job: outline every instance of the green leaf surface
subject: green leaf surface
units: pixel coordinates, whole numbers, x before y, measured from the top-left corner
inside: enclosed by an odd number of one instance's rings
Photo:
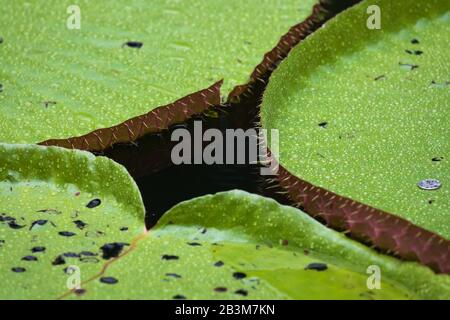
[[[77,296],[72,293],[71,298],[101,299],[180,299],[318,299],[322,298],[377,299],[449,298],[450,278],[444,275],[436,275],[428,269],[417,264],[404,262],[380,254],[325,227],[297,209],[280,205],[273,200],[239,191],[233,191],[203,197],[181,203],[165,214],[155,229],[151,230],[145,239],[139,241],[135,250],[111,264],[99,277],[89,282],[83,288],[85,293]],[[377,265],[381,271],[381,289],[368,289],[366,269],[371,265]],[[324,271],[307,269],[312,263],[325,263],[328,268]],[[116,279],[115,284],[105,283],[105,279]]]
[[[425,1],[403,0],[395,1],[379,0],[363,2],[339,15],[295,48],[273,75],[264,97],[261,112],[263,128],[279,129],[280,143],[279,163],[295,176],[338,194],[402,217],[415,224],[437,233],[445,238],[450,239],[450,138],[449,80],[450,66],[448,59],[450,26],[450,2],[437,0]],[[370,30],[366,25],[370,16],[367,12],[368,5],[377,5],[381,11],[381,30]],[[430,191],[419,189],[418,182],[428,178],[438,179],[442,185],[438,190]]]
[[[81,16],[81,29],[68,29],[67,22],[74,21],[67,9],[74,1],[51,0],[40,2],[8,1],[2,5],[1,16],[2,26],[0,36],[4,39],[0,46],[0,83],[4,86],[0,96],[0,141],[12,143],[36,143],[52,138],[66,138],[85,134],[99,128],[109,127],[173,102],[187,95],[209,87],[224,78],[222,93],[225,97],[236,86],[247,82],[252,71],[261,61],[264,54],[272,49],[291,26],[301,21],[309,15],[315,0],[246,0],[211,1],[195,0],[182,1],[166,0],[77,1]],[[141,48],[133,48],[123,45],[129,41],[137,41],[143,44]]]
[[[94,276],[105,262],[109,255],[113,256],[128,249],[128,245],[135,237],[143,232],[144,208],[137,186],[123,167],[106,158],[96,157],[89,153],[78,151],[71,151],[54,147],[45,148],[32,145],[14,145],[0,144],[0,299],[54,299],[66,292],[69,277],[64,270],[70,266],[77,266],[84,277]],[[115,244],[106,249],[104,244]]]

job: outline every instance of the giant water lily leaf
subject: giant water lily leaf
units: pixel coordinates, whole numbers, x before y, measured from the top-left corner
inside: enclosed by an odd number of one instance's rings
[[[143,232],[144,210],[139,192],[134,182],[123,167],[103,157],[95,157],[89,153],[52,147],[48,148],[31,145],[14,145],[0,144],[0,283],[0,299],[28,298],[33,299],[49,299],[56,298],[67,290],[68,272],[79,272],[84,277],[94,276],[106,261],[126,251],[134,238]],[[74,266],[80,269],[69,268]]]
[[[273,298],[278,299],[314,299],[323,298],[380,299],[449,298],[450,278],[444,275],[436,275],[426,267],[382,255],[322,225],[297,209],[280,205],[273,200],[239,191],[233,191],[203,197],[181,203],[165,214],[155,229],[151,230],[145,239],[140,240],[134,250],[111,264],[95,278],[83,286],[83,296],[69,293],[64,297],[96,299],[126,298],[141,299],[153,298],[166,299],[245,299]],[[366,269],[370,266],[378,266],[381,272],[381,289],[368,289]]]
[[[381,247],[392,250],[408,259],[418,259],[440,272],[450,272],[450,161],[450,139],[449,83],[450,65],[448,61],[450,24],[450,3],[446,1],[391,1],[365,1],[341,14],[297,47],[273,75],[264,97],[261,113],[263,127],[280,130],[279,162],[282,166],[282,183],[299,204],[311,213],[324,219],[331,225],[362,234]],[[381,11],[381,30],[367,28],[374,19],[367,14],[368,5],[376,5]],[[439,189],[430,191],[417,187],[420,181],[432,178],[442,183]],[[428,232],[412,226],[403,219],[432,232]],[[386,211],[402,218],[398,220]],[[291,175],[298,177],[303,180],[293,179]]]
[[[132,140],[143,131],[165,128],[175,121],[183,121],[183,115],[192,113],[189,108],[199,113],[210,104],[220,104],[220,80],[225,78],[221,93],[226,96],[234,87],[247,82],[250,74],[266,52],[272,49],[291,26],[301,21],[310,14],[315,0],[297,1],[252,0],[248,1],[179,1],[161,0],[149,2],[143,0],[123,1],[78,1],[74,8],[72,1],[52,1],[41,3],[14,1],[2,4],[2,42],[0,46],[1,72],[0,112],[2,119],[0,141],[15,143],[35,143],[54,138],[65,138],[83,135],[97,129],[117,125],[128,119],[148,113],[158,107],[171,106],[134,122],[140,124],[136,128],[131,121],[105,138],[104,132],[98,132],[100,138],[98,142],[86,141],[93,146],[78,146],[83,149],[99,149],[110,143],[109,137],[117,142]]]

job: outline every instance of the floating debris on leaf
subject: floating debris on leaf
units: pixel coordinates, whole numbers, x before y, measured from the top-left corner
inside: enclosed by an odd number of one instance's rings
[[[58,210],[54,209],[41,209],[43,210],[39,210],[35,212],[44,213],[59,215],[63,213],[62,212]]]
[[[55,105],[58,103],[55,101],[44,101],[42,102],[45,108],[48,108],[49,105]]]
[[[129,41],[125,42],[122,46],[122,47],[127,46],[131,48],[135,48],[140,49],[143,45],[143,43],[138,41]]]
[[[104,245],[100,248],[103,252],[102,257],[103,259],[108,260],[108,259],[118,257],[122,251],[124,247],[130,245],[126,243],[120,243],[114,242],[116,243],[109,243]]]
[[[21,260],[26,261],[37,261],[38,259],[37,257],[29,255],[30,256],[26,256],[21,259]]]
[[[85,233],[85,237],[94,238],[98,238],[104,236],[105,234],[104,232],[100,231],[96,230],[98,231],[88,231]]]
[[[75,233],[68,231],[60,231],[58,234],[65,237],[71,237],[76,235]]]
[[[74,293],[79,296],[85,294],[86,292],[86,290],[81,288],[80,289],[76,289],[75,288]]]
[[[222,261],[217,261],[217,262],[213,264],[215,265],[213,266],[220,267],[224,265],[224,262]]]
[[[80,252],[81,255],[88,256],[99,256],[97,255],[99,254],[88,251],[84,251]]]
[[[114,284],[118,283],[118,280],[116,278],[112,277],[101,277],[100,280],[100,282],[107,284]]]
[[[248,292],[247,291],[243,289],[238,289],[240,290],[237,290],[233,293],[238,294],[243,296],[247,296],[248,294]]]
[[[48,221],[49,220],[37,220],[33,222],[30,227],[29,230],[32,230],[36,228],[37,227],[45,225]]]
[[[94,257],[82,257],[78,260],[81,262],[86,263],[98,263],[100,260]]]
[[[67,252],[63,254],[64,257],[73,258],[79,258],[80,256],[81,255],[73,252]]]
[[[21,225],[17,224],[15,220],[13,221],[9,221],[8,224],[10,228],[15,229],[20,229],[25,227],[27,225]]]
[[[324,271],[328,269],[327,265],[323,263],[309,263],[305,268],[305,270]]]
[[[384,75],[380,75],[376,77],[375,76],[374,81],[377,81],[382,79],[385,79],[387,77]]]
[[[92,200],[86,205],[86,207],[91,209],[96,207],[100,205],[101,204],[101,200],[97,198]]]
[[[168,255],[164,254],[161,258],[161,259],[166,260],[178,260],[179,258],[178,256],[174,255]]]
[[[234,272],[233,275],[234,278],[237,279],[241,279],[246,278],[247,275],[245,273],[241,272]]]
[[[45,252],[46,248],[42,246],[36,246],[38,247],[33,247],[31,250],[32,253],[38,253]]]
[[[326,129],[328,125],[328,122],[322,122],[317,125],[320,127]]]
[[[66,263],[66,262],[63,256],[61,255],[58,256],[53,260],[52,265],[61,265]]]
[[[76,220],[72,222],[75,223],[76,227],[80,229],[81,230],[83,230],[87,225],[87,223],[86,223],[81,220]]]
[[[405,69],[407,69],[411,71],[415,69],[419,68],[419,65],[413,64],[403,63],[399,62],[399,66]]]

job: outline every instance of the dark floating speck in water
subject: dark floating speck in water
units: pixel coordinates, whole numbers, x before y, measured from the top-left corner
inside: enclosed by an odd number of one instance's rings
[[[327,128],[328,124],[328,122],[322,122],[318,124],[319,126],[319,127],[323,128]]]
[[[22,267],[14,267],[10,269],[12,270],[10,271],[12,271],[16,273],[22,273],[26,271],[26,269]]]
[[[213,266],[220,267],[224,265],[224,262],[222,261],[217,261],[217,262],[213,264],[215,265]]]
[[[248,292],[247,291],[243,289],[240,289],[238,290],[233,293],[238,294],[243,296],[247,296],[248,294]]]
[[[129,228],[127,227],[122,227],[121,226],[120,231],[128,231]]]
[[[174,255],[168,255],[164,254],[161,258],[164,260],[178,260],[179,258],[178,256]]]
[[[419,44],[420,43],[418,39],[412,39],[411,42],[413,44]]]
[[[204,227],[201,232],[203,234],[205,234],[207,231],[206,227],[205,229]]]
[[[56,257],[52,263],[52,265],[61,265],[66,263],[66,262],[63,256],[61,255],[60,255]]]
[[[1,45],[4,41],[3,37],[0,37],[0,43]]]
[[[428,199],[428,204],[433,204],[435,200],[434,199],[430,199],[429,201]]]
[[[440,157],[436,157],[432,158],[432,161],[435,162],[443,161],[444,159],[441,155]]]
[[[85,206],[88,208],[94,208],[100,205],[101,204],[101,200],[97,198],[92,200]]]
[[[187,298],[183,295],[176,295],[172,297],[174,298],[172,299],[180,300],[184,300]]]
[[[21,259],[21,260],[26,261],[37,261],[38,259],[37,257],[29,255],[30,256],[26,256]]]
[[[45,247],[41,246],[36,246],[38,247],[33,247],[31,250],[32,253],[38,253],[43,252],[47,249]]]
[[[241,279],[246,278],[247,275],[245,273],[239,272],[234,272],[233,275],[234,278],[237,279]]]
[[[102,251],[102,258],[106,260],[119,256],[125,246],[126,246],[130,245],[126,243],[120,243],[114,242],[116,243],[109,243],[104,245],[100,248]]]
[[[376,81],[386,78],[386,76],[384,75],[380,75],[374,78],[375,82]]]
[[[3,86],[4,85],[0,84],[0,93],[3,92]]]
[[[309,263],[305,268],[305,270],[324,271],[328,269],[327,265],[323,263]]]
[[[76,235],[75,233],[68,231],[60,231],[58,234],[65,237],[71,237]]]
[[[165,275],[169,277],[179,278],[183,277],[182,276],[175,273],[166,273]]]
[[[214,288],[214,291],[219,292],[226,292],[227,290],[227,288],[223,287],[218,287]]]
[[[100,280],[100,282],[107,284],[114,284],[118,283],[118,280],[116,278],[112,277],[101,277]]]
[[[188,244],[188,245],[193,246],[201,246],[201,244],[197,242],[191,242],[189,243]]]
[[[72,222],[75,223],[76,227],[80,229],[81,230],[83,230],[87,225],[87,223],[86,223],[81,220],[76,220]]]
[[[138,41],[129,41],[125,42],[122,46],[122,47],[127,46],[133,48],[135,48],[140,49],[143,45],[143,43]]]

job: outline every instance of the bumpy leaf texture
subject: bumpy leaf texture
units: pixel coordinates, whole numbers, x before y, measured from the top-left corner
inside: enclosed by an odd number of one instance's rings
[[[0,297],[4,299],[105,298],[167,299],[174,298],[294,298],[403,299],[426,298],[448,298],[449,286],[448,277],[435,275],[430,270],[413,263],[405,263],[377,253],[323,226],[297,209],[279,205],[275,201],[238,191],[208,196],[183,203],[168,212],[154,230],[147,232],[144,227],[142,202],[134,183],[124,169],[110,160],[80,151],[30,145],[1,145],[0,150],[0,263]],[[369,265],[375,265],[382,274],[382,290],[368,290],[366,271]]]
[[[144,232],[144,208],[137,186],[123,167],[106,158],[96,157],[89,153],[52,147],[41,147],[33,145],[10,145],[0,144],[0,282],[0,298],[5,299],[44,299],[55,298],[66,290],[69,277],[72,272],[77,272],[84,278],[88,278],[96,274],[105,261],[127,251],[135,237]]]
[[[332,227],[350,231],[355,237],[363,239],[406,259],[419,260],[440,272],[450,272],[450,218],[448,214],[450,206],[449,126],[450,122],[448,80],[450,68],[447,57],[450,26],[450,3],[446,1],[381,1],[365,1],[341,14],[299,45],[274,73],[264,96],[261,112],[262,127],[280,130],[280,182],[297,204],[314,216],[326,221]],[[367,28],[367,10],[372,4],[381,9],[381,30]],[[441,188],[432,191],[419,188],[418,183],[427,177],[440,180]]]
[[[3,89],[0,95],[0,113],[2,117],[0,128],[0,141],[14,143],[36,143],[45,141],[67,147],[75,146],[73,141],[46,140],[83,136],[75,145],[78,149],[101,150],[113,143],[133,140],[146,133],[157,131],[184,120],[194,113],[200,113],[211,105],[219,105],[221,96],[226,96],[238,85],[244,84],[265,53],[271,50],[292,25],[304,20],[311,12],[315,0],[300,1],[262,0],[236,1],[177,1],[161,0],[149,2],[141,0],[125,1],[78,1],[77,5],[80,11],[80,29],[73,28],[77,10],[71,1],[53,1],[39,3],[12,1],[2,5],[2,42],[0,49],[2,64],[0,76]],[[87,139],[84,135],[94,130],[115,126],[129,119],[133,119],[121,127],[96,132]]]
[[[414,263],[406,263],[378,253],[325,227],[297,209],[280,205],[273,200],[239,191],[232,191],[204,197],[181,203],[168,212],[146,238],[139,241],[134,251],[116,261],[94,279],[83,286],[84,292],[81,296],[70,292],[63,297],[94,299],[111,298],[218,299],[382,299],[449,298],[449,276],[436,275],[427,268]],[[366,271],[369,266],[379,266],[382,276],[381,289],[368,289]],[[115,279],[112,286],[107,279]]]

